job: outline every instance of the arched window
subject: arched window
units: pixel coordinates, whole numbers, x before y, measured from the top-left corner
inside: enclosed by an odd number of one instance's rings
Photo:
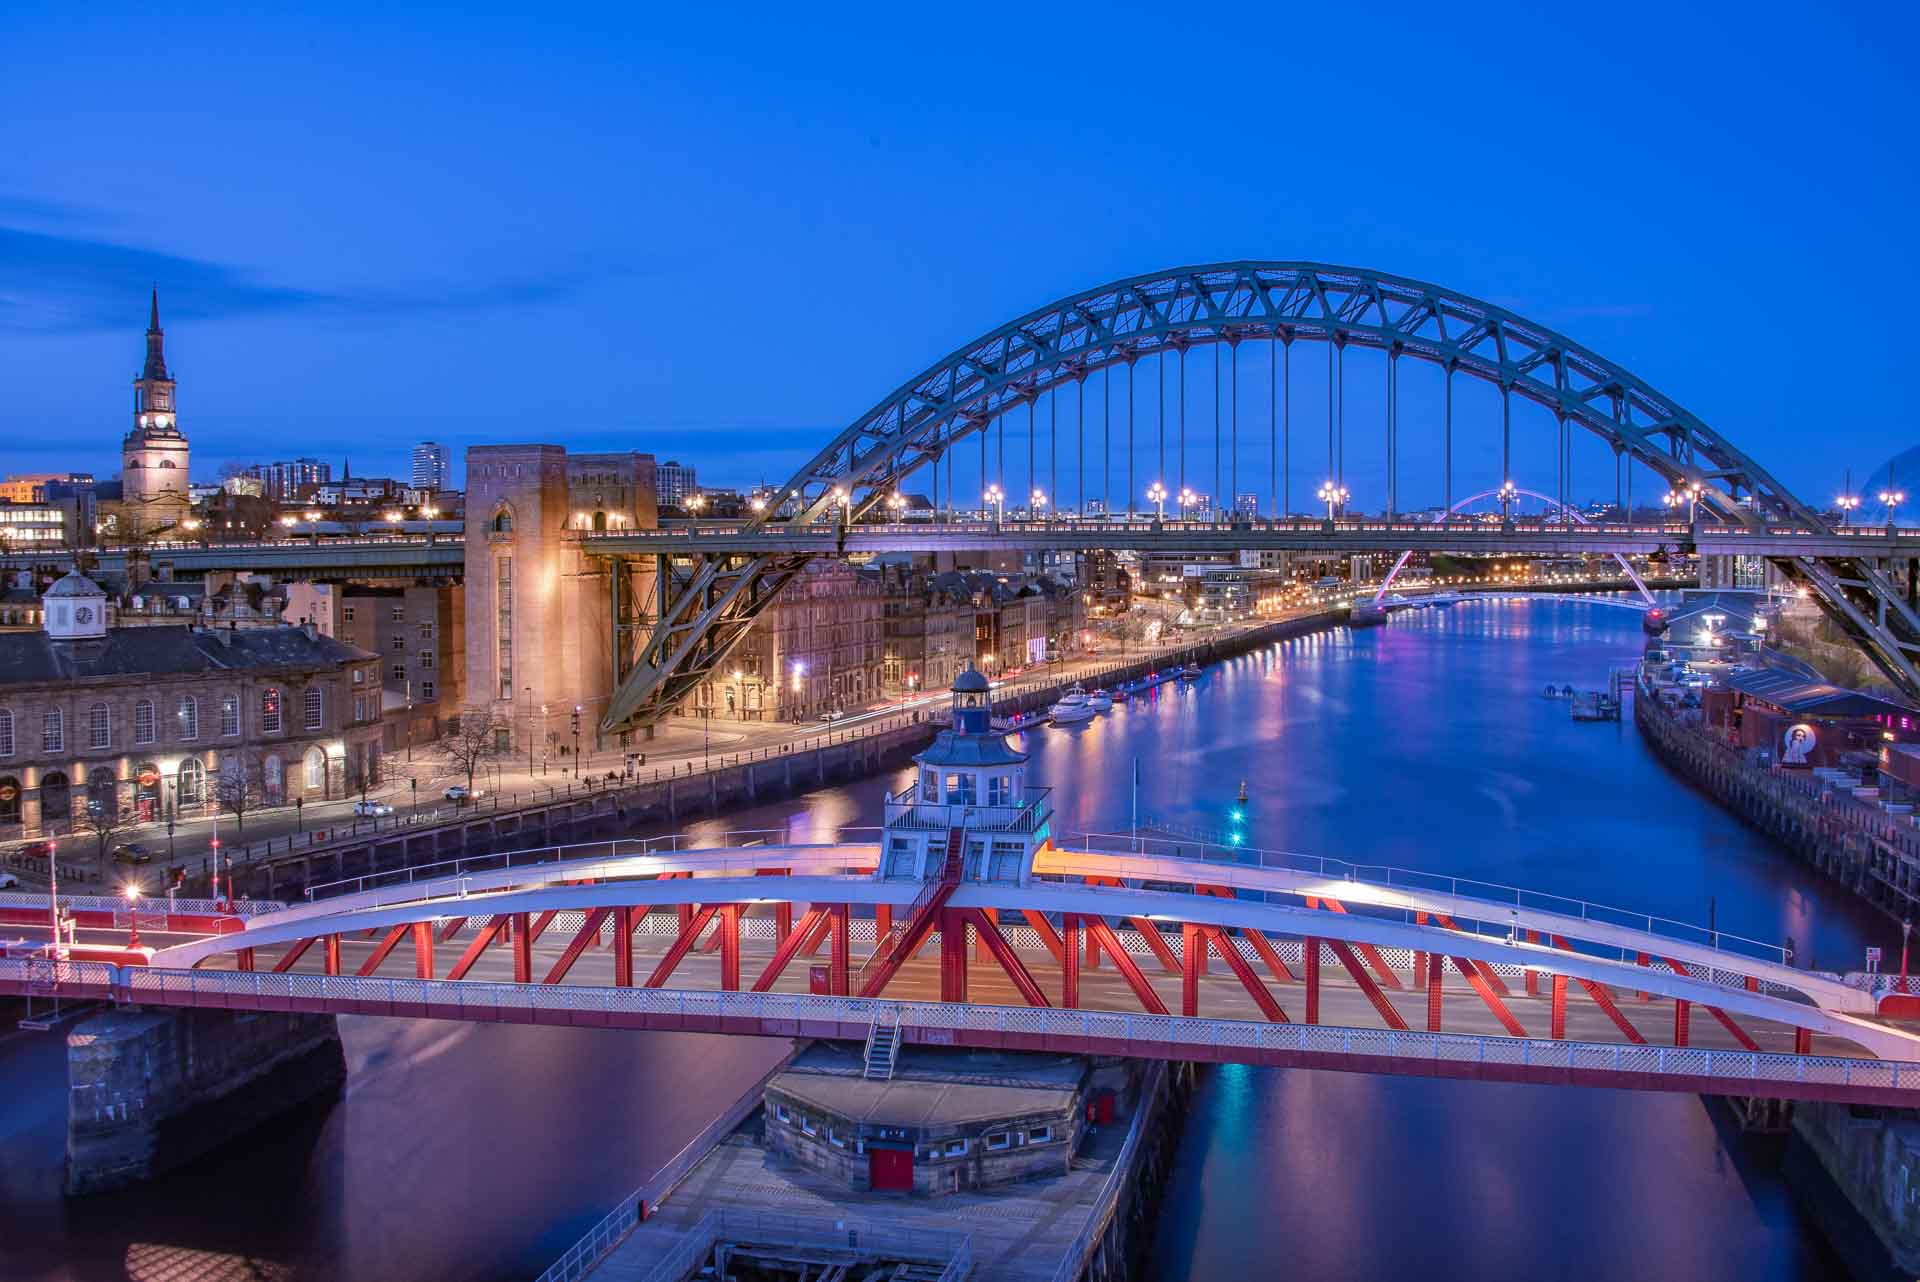
[[[279,733],[282,728],[281,693],[277,687],[267,687],[261,693],[261,731],[268,733]]]
[[[177,780],[177,805],[201,804],[205,799],[206,789],[206,773],[204,765],[196,758],[189,758],[183,761],[179,768]]]
[[[42,776],[39,788],[43,822],[68,818],[71,813],[71,793],[68,778],[62,771],[51,771]]]
[[[149,744],[154,742],[156,737],[156,724],[155,707],[152,700],[142,699],[136,703],[134,711],[134,743],[139,744]]]
[[[104,749],[111,747],[111,721],[109,707],[103,702],[91,705],[88,715],[88,746],[92,749]]]
[[[607,517],[605,512],[597,510],[593,515],[592,522],[593,530],[597,532],[604,532],[607,528]]]
[[[310,793],[319,792],[324,788],[326,777],[326,762],[324,752],[317,747],[309,749],[305,756],[305,788]]]
[[[304,728],[310,731],[322,729],[323,724],[323,696],[320,688],[309,686],[303,694]]]
[[[21,822],[21,808],[22,792],[18,779],[12,776],[0,776],[0,824],[12,824]]]
[[[126,459],[125,466],[129,469],[140,469],[143,465],[141,461],[137,458]]]
[[[171,470],[175,468],[175,464],[170,460],[163,460],[160,462],[159,467],[166,470]]]
[[[50,753],[64,752],[64,719],[62,710],[55,709],[47,712],[43,718],[42,751]]]
[[[13,755],[15,751],[14,720],[11,709],[0,709],[0,757]]]
[[[198,715],[197,698],[187,695],[180,698],[177,710],[177,737],[185,742],[197,739],[198,731]]]
[[[497,511],[490,524],[491,532],[500,533],[510,533],[513,528],[512,513],[504,507]]]

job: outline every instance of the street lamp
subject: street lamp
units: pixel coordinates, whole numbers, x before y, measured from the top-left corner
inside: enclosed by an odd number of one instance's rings
[[[1336,512],[1350,498],[1350,491],[1330,480],[1323,483],[1317,492],[1317,497],[1327,504],[1327,520],[1331,522],[1336,519]]]
[[[1149,485],[1146,494],[1148,501],[1154,503],[1156,507],[1156,519],[1164,519],[1164,502],[1168,493],[1164,485],[1157,481]]]
[[[1178,496],[1178,503],[1180,510],[1180,516],[1183,521],[1188,519],[1189,509],[1198,502],[1199,496],[1189,488],[1182,488]]]
[[[998,525],[1002,518],[1004,499],[1004,492],[999,484],[989,484],[983,494],[984,501],[994,512],[994,521]]]
[[[1842,493],[1834,500],[1836,508],[1841,512],[1843,529],[1847,526],[1850,513],[1858,509],[1862,502],[1860,496]]]
[[[137,923],[137,906],[142,892],[138,886],[129,884],[124,888],[123,893],[129,903],[129,933],[128,946],[129,950],[137,950],[140,946]]]
[[[534,730],[532,703],[532,690],[530,684],[524,688],[527,706],[527,741],[529,774],[530,780],[533,772]]]
[[[900,520],[902,512],[907,504],[907,499],[896,490],[890,493],[885,501],[886,506],[890,513],[891,519],[896,522]]]
[[[575,779],[580,778],[580,753],[581,719],[582,707],[577,704],[571,715],[571,730],[573,742],[574,774]]]
[[[1511,523],[1511,507],[1518,493],[1518,488],[1511,479],[1506,479],[1503,483],[1498,492],[1502,507],[1502,524]]]
[[[1879,491],[1878,500],[1886,507],[1886,523],[1889,527],[1894,524],[1894,514],[1897,507],[1904,503],[1906,496],[1904,490],[1890,489]]]
[[[697,516],[708,505],[704,494],[696,493],[686,499],[686,507]]]
[[[1046,493],[1038,487],[1031,492],[1029,514],[1036,517],[1044,513],[1048,500]]]

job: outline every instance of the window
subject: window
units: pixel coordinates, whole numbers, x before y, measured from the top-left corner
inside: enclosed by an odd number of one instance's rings
[[[405,611],[404,606],[393,606],[390,612],[390,620],[397,623],[405,621]]]
[[[779,1121],[785,1123],[789,1123],[793,1120],[792,1115],[788,1107],[783,1104],[776,1104],[776,1116]]]
[[[239,698],[233,694],[221,695],[220,710],[220,735],[227,737],[237,736],[240,732]]]
[[[196,758],[187,758],[179,767],[177,779],[177,802],[182,805],[201,803],[205,799],[206,767]]]
[[[968,1146],[967,1141],[963,1139],[948,1141],[945,1146],[945,1156],[962,1156],[967,1152]]]
[[[365,673],[363,669],[355,668],[352,673],[352,680],[354,685],[360,685],[364,683]]]
[[[342,613],[344,622],[355,622],[355,608],[352,606],[344,606]]]
[[[390,639],[390,649],[397,652],[404,651],[407,645],[406,639],[403,634],[396,633]]]
[[[948,804],[971,805],[976,804],[977,796],[975,785],[975,777],[970,773],[950,773],[946,775],[945,791]]]
[[[1053,1138],[1051,1126],[1032,1127],[1027,1134],[1027,1143],[1034,1144],[1050,1142]]]
[[[986,1148],[990,1151],[1006,1150],[1011,1147],[1011,1135],[1007,1133],[988,1134],[985,1139]]]
[[[818,1134],[818,1128],[813,1118],[802,1113],[799,1124],[802,1132],[810,1136]]]
[[[393,664],[391,670],[391,678],[394,682],[398,683],[405,682],[407,675],[407,669],[405,664]]]
[[[134,743],[139,744],[152,744],[156,737],[156,721],[155,708],[152,701],[144,699],[136,703],[134,711]]]
[[[88,719],[88,746],[93,749],[103,749],[111,746],[111,725],[110,712],[106,703],[96,703],[90,707]]]
[[[14,741],[14,723],[12,711],[8,709],[0,709],[0,756],[12,756],[15,750]]]
[[[366,698],[364,694],[355,693],[353,704],[353,721],[358,722],[366,720]]]
[[[504,508],[497,512],[491,523],[491,530],[496,533],[510,533],[513,527],[512,518],[510,512]]]
[[[197,699],[192,696],[182,696],[179,701],[177,712],[177,737],[182,740],[189,741],[197,739],[198,733],[198,712]]]
[[[847,1145],[846,1140],[836,1128],[828,1127],[826,1137],[831,1145],[844,1149]]]
[[[433,681],[422,681],[420,691],[420,696],[422,700],[431,701],[435,699],[435,687]]]
[[[512,589],[511,558],[501,557],[497,564],[496,599],[496,651],[499,697],[510,700],[514,694],[512,658]]]
[[[420,639],[424,641],[431,641],[434,637],[434,624],[430,623],[423,623],[419,625],[419,631]]]
[[[930,803],[936,803],[940,801],[939,786],[939,773],[934,770],[922,770],[921,775],[921,795],[920,800]]]
[[[429,649],[420,651],[417,657],[419,666],[424,669],[433,669],[435,662],[435,652]]]
[[[316,687],[309,687],[303,693],[303,708],[304,728],[310,731],[322,729],[324,720],[324,706],[322,690]]]
[[[998,806],[1011,805],[1011,782],[1007,777],[995,775],[988,779],[988,804]]]
[[[322,790],[325,785],[326,775],[326,762],[324,754],[318,747],[308,750],[304,760],[305,774],[305,787],[309,793]]]
[[[279,733],[282,728],[281,693],[278,688],[268,687],[261,692],[261,730],[266,733]]]
[[[43,752],[64,752],[64,722],[63,713],[56,709],[46,713],[43,719]]]

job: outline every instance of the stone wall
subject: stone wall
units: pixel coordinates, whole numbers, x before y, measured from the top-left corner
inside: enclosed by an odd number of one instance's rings
[[[1801,1103],[1795,1109],[1793,1133],[1885,1251],[1885,1259],[1864,1247],[1851,1216],[1817,1196],[1806,1199],[1855,1277],[1881,1276],[1890,1260],[1893,1273],[1905,1278],[1920,1276],[1920,1120],[1909,1114],[1894,1114],[1881,1110],[1854,1110],[1845,1105]],[[1805,1195],[1807,1181],[1804,1177],[1793,1180]]]
[[[211,1150],[292,1107],[340,1088],[346,1075],[344,1054],[332,1016],[186,1010],[169,1012],[124,1009],[98,1015],[79,1024],[68,1036],[69,1108],[67,1190],[70,1195],[105,1192],[158,1176]]]

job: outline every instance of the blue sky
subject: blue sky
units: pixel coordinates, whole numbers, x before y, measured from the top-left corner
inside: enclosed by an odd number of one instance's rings
[[[1203,6],[1021,9],[572,6],[533,16],[479,7],[54,6],[9,15],[0,68],[7,155],[0,196],[0,471],[116,467],[150,283],[158,282],[197,476],[230,459],[351,454],[356,472],[399,472],[408,443],[543,440],[584,448],[640,448],[697,462],[712,483],[775,480],[906,377],[982,331],[1071,290],[1162,267],[1248,257],[1351,263],[1423,278],[1510,306],[1625,364],[1693,410],[1813,500],[1920,439],[1896,388],[1915,280],[1915,87],[1895,62],[1916,36],[1909,8],[1640,6]],[[1407,503],[1439,495],[1431,443],[1409,446],[1401,483]],[[1374,377],[1350,368],[1349,433],[1379,411]],[[1462,469],[1485,468],[1488,400],[1464,436]],[[1574,465],[1593,492],[1612,492],[1599,445]],[[1426,382],[1404,393],[1403,425],[1430,421]],[[1550,422],[1522,457],[1552,459]],[[1294,506],[1322,465],[1301,460]]]

